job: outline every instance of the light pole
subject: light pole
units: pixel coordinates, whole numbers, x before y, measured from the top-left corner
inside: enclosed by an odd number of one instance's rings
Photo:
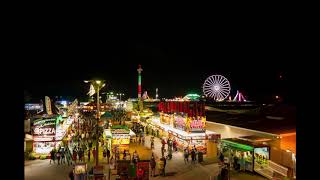
[[[94,86],[96,86],[97,90],[97,116],[96,133],[96,156],[95,154],[96,158],[95,157],[96,161],[96,166],[98,166],[98,158],[99,150],[98,152],[99,148],[99,137],[98,133],[99,135],[98,127],[99,125],[98,124],[100,117],[100,101],[99,103],[100,99],[99,94],[100,89],[104,87],[106,85],[100,80],[92,80],[88,81],[84,81],[85,83],[92,82],[90,83]]]
[[[121,93],[116,94],[120,96],[120,102],[121,100],[121,96],[125,94],[122,93]]]

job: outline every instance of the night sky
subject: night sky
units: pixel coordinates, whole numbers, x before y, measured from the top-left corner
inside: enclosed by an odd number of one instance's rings
[[[290,50],[286,45],[288,40],[272,34],[257,37],[256,34],[248,36],[231,35],[226,38],[221,38],[201,36],[172,38],[160,37],[155,38],[123,37],[118,37],[110,39],[104,43],[96,44],[89,40],[85,43],[79,40],[78,41],[59,43],[59,39],[39,40],[44,46],[36,45],[36,48],[28,53],[37,61],[27,63],[25,70],[24,90],[28,92],[34,100],[46,96],[68,96],[80,98],[85,97],[90,85],[84,83],[83,80],[96,78],[107,80],[107,86],[101,92],[110,91],[125,93],[125,98],[132,97],[137,98],[137,70],[138,64],[142,64],[142,89],[148,91],[149,96],[155,97],[155,88],[159,88],[159,96],[170,98],[177,96],[183,96],[189,93],[202,93],[202,84],[209,75],[219,74],[225,76],[231,84],[231,95],[235,96],[236,90],[240,90],[249,100],[262,100],[273,95],[283,95],[289,100],[293,100],[292,83],[293,79],[292,68],[285,62],[289,57]],[[48,46],[49,42],[54,42]]]

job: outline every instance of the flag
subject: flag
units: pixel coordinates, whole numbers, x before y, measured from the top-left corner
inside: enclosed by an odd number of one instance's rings
[[[51,103],[51,101],[49,97],[47,96],[45,96],[45,106],[47,114],[50,115],[52,114]]]
[[[93,96],[91,95],[95,94],[95,90],[92,84],[90,85],[90,89],[88,93],[86,93],[90,96]]]

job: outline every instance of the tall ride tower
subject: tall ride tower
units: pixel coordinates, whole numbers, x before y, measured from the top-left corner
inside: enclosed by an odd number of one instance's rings
[[[137,69],[138,73],[138,99],[141,99],[141,73],[143,69],[142,70],[141,65],[137,66],[140,68]]]

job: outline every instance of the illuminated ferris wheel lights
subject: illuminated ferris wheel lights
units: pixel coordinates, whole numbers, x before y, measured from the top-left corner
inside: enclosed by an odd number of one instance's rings
[[[210,97],[216,100],[217,101],[222,101],[229,96],[231,90],[229,81],[223,76],[219,75],[211,75],[213,76],[209,76],[205,81],[203,85],[203,91],[205,95],[205,96]]]

